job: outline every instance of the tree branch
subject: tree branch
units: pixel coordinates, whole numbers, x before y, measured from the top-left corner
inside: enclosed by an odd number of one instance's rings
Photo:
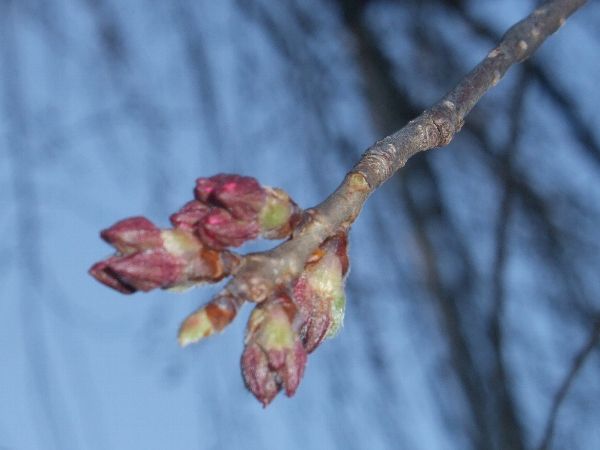
[[[591,159],[596,166],[600,167],[600,145],[595,138],[589,126],[587,126],[582,116],[578,113],[579,109],[571,97],[561,88],[557,82],[550,77],[543,65],[532,61],[527,61],[525,64],[525,69],[539,84],[559,108],[572,129],[574,135],[581,144],[583,149]],[[449,7],[457,11],[460,15],[478,35],[488,40],[496,41],[497,37],[494,31],[469,13],[463,1],[446,1]]]
[[[500,42],[459,84],[437,103],[395,133],[377,142],[367,150],[334,193],[319,205],[306,211],[304,219],[295,231],[291,239],[267,252],[250,254],[245,257],[225,289],[234,296],[258,302],[262,301],[278,286],[286,283],[298,276],[311,253],[327,238],[340,229],[349,227],[356,218],[369,195],[396,172],[406,164],[407,160],[419,152],[447,145],[461,128],[467,115],[485,93],[499,82],[510,67],[525,60],[553,33],[559,29],[570,15],[585,4],[587,0],[551,0],[542,4],[527,17],[509,29]]]
[[[291,397],[300,383],[308,356],[325,339],[336,335],[343,322],[345,305],[344,280],[348,270],[347,233],[370,194],[388,179],[416,153],[448,144],[462,127],[466,116],[488,90],[497,84],[511,66],[529,57],[586,0],[549,0],[508,31],[497,46],[447,95],[402,128],[369,148],[334,193],[316,207],[303,211],[281,189],[262,186],[256,179],[233,174],[221,174],[196,180],[193,199],[169,217],[173,228],[161,229],[144,217],[131,217],[115,223],[99,235],[117,251],[113,255],[94,264],[89,271],[97,280],[124,294],[155,289],[182,289],[205,282],[214,283],[228,276],[232,277],[223,291],[185,319],[178,333],[179,344],[186,346],[221,331],[235,318],[240,307],[246,300],[258,303],[248,321],[241,363],[243,377],[247,387],[265,407],[282,390]],[[456,301],[449,301],[437,290],[448,329],[451,335],[465,390],[475,412],[484,397],[479,371],[463,336]],[[258,237],[288,240],[269,251],[240,256],[228,250]],[[475,415],[481,435],[475,441],[487,448],[494,440],[486,421]],[[413,207],[415,218],[419,219],[423,205],[415,200]],[[515,434],[510,447],[519,448],[521,439]],[[508,428],[519,428],[513,413]],[[419,164],[408,174],[419,177]],[[505,410],[512,412],[512,402],[504,401]],[[435,263],[431,274],[441,280]],[[364,67],[375,64],[365,57]],[[459,298],[453,288],[449,298]]]
[[[600,340],[600,315],[594,323],[589,337],[574,358],[570,368],[554,397],[546,425],[543,437],[537,450],[546,450],[549,448],[554,432],[555,425],[559,410],[577,375],[585,362]]]

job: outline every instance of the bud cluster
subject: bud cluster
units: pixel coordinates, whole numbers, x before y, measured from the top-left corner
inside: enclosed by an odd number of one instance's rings
[[[90,270],[90,274],[106,285],[126,294],[158,288],[183,288],[206,282],[214,283],[229,275],[239,262],[239,257],[228,251],[226,247],[235,247],[260,236],[271,239],[280,239],[288,236],[300,218],[300,210],[283,190],[261,186],[254,178],[228,174],[220,174],[209,178],[200,178],[196,181],[195,198],[170,217],[173,228],[161,230],[144,217],[134,217],[123,220],[101,232],[101,237],[115,248],[116,254],[94,265]]]
[[[258,305],[253,312],[248,323],[244,351],[242,358],[242,371],[247,387],[264,406],[270,403],[282,387],[288,397],[294,394],[303,374],[308,354],[312,352],[325,339],[334,336],[342,326],[345,308],[344,279],[348,269],[347,246],[347,238],[345,233],[340,233],[324,242],[307,262],[301,276],[293,282],[289,293],[278,293]]]
[[[170,217],[171,222],[175,228],[192,231],[207,245],[216,249],[223,249],[227,247],[237,247],[248,241],[260,236],[269,239],[280,239],[288,237],[300,218],[300,210],[283,190],[261,186],[254,178],[227,174],[222,174],[207,178],[199,178],[196,183],[195,200],[189,202],[179,211]]]
[[[173,228],[160,229],[143,216],[123,220],[101,232],[101,237],[116,249],[116,254],[93,265],[89,273],[104,284],[125,294],[158,288],[181,289],[204,282],[216,282],[231,274],[241,262],[241,257],[227,250],[254,238],[280,239],[290,237],[301,216],[301,211],[283,190],[261,186],[254,178],[236,175],[221,174],[208,178],[201,178],[196,181],[195,198],[170,217]],[[306,262],[302,273],[289,284],[280,286],[253,309],[247,325],[244,350],[241,360],[242,374],[247,387],[264,406],[268,405],[282,389],[289,397],[294,394],[303,376],[308,354],[315,350],[324,339],[334,336],[342,326],[345,306],[344,281],[349,266],[347,254],[347,229],[325,240]],[[180,345],[185,346],[222,331],[236,316],[245,299],[236,297],[225,289],[208,303],[187,317],[180,328],[178,338]]]

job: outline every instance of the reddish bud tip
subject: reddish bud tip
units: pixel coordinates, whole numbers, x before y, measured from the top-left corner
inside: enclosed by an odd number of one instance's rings
[[[107,229],[103,230],[100,234],[105,241],[115,247],[120,253],[125,254],[131,253],[137,251],[162,246],[162,241],[160,231],[154,224],[144,217],[132,217],[118,222]]]
[[[246,386],[261,403],[265,407],[273,400],[279,391],[280,387],[276,379],[276,375],[270,368],[267,356],[261,348],[256,344],[251,344],[246,346],[241,358],[242,373]]]
[[[331,314],[327,303],[314,289],[309,282],[309,278],[305,272],[294,285],[294,298],[304,318],[303,334],[304,346],[307,352],[310,353],[325,339],[328,330],[331,324]]]
[[[143,239],[143,245],[155,245],[149,248],[132,252],[131,239],[127,241],[129,246],[127,252],[119,254],[100,262],[90,269],[90,274],[106,285],[124,293],[131,293],[137,290],[147,291],[156,288],[166,288],[178,290],[187,289],[193,285],[205,282],[217,282],[229,274],[239,263],[239,257],[226,250],[215,250],[204,245],[194,233],[180,228],[158,231],[158,236],[154,235],[153,229],[151,239]],[[115,235],[119,237],[118,246],[123,249],[123,237],[119,234],[122,229],[112,227],[108,236],[114,240]],[[142,248],[139,240],[134,243]],[[128,237],[135,236],[132,230]]]
[[[307,353],[300,339],[294,343],[293,351],[287,353],[285,365],[281,374],[283,386],[288,397],[290,397],[294,395],[299,385],[303,375],[307,360]]]
[[[196,182],[195,194],[197,199],[207,204],[223,208],[230,212],[235,218],[245,220],[254,220],[264,203],[266,194],[264,190],[255,178],[231,174],[219,174],[209,178],[199,178]]]
[[[297,308],[286,294],[271,298],[262,303],[255,308],[248,322],[245,351],[242,357],[242,371],[247,386],[260,402],[266,406],[280,389],[284,388],[287,395],[291,396],[295,393],[303,374],[306,363],[307,355],[296,329],[296,322]]]
[[[97,281],[124,294],[131,294],[137,291],[135,288],[119,279],[115,272],[110,269],[110,264],[120,257],[113,257],[106,260],[98,262],[91,267],[88,273],[93,276]]]
[[[347,236],[341,233],[326,240],[311,257],[305,267],[304,271],[294,284],[293,291],[294,299],[304,319],[302,331],[306,352],[312,352],[325,338],[332,337],[338,332],[343,323],[345,307],[344,284],[344,276],[347,272],[349,264],[347,254]]]
[[[182,266],[181,261],[163,249],[161,248],[139,252],[120,258],[113,258],[108,265],[108,269],[124,284],[131,286],[137,290],[146,291],[171,285],[177,281],[182,272]]]
[[[196,231],[202,241],[211,247],[218,249],[229,247],[236,247],[240,246],[245,242],[256,238],[259,233],[259,228],[257,223],[253,221],[245,221],[237,219],[225,209],[215,208],[202,218]]]
[[[170,220],[174,227],[180,229],[190,231],[194,231],[201,219],[210,211],[211,207],[198,201],[190,201],[183,206],[179,211],[170,216]]]
[[[190,202],[179,212],[171,217],[172,223],[179,228],[195,229],[199,237],[208,245],[214,248],[224,248],[230,246],[240,246],[246,241],[254,239],[260,235],[268,239],[281,239],[289,237],[301,218],[301,211],[298,207],[283,190],[261,186],[254,178],[230,174],[221,174],[208,178],[197,178],[195,193],[197,202]]]

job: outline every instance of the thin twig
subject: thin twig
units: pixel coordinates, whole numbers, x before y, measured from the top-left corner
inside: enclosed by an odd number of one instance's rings
[[[584,150],[589,156],[591,160],[596,166],[600,168],[600,144],[594,136],[590,126],[586,125],[585,121],[579,110],[576,103],[547,72],[543,65],[532,61],[527,61],[524,66],[527,72],[538,82],[540,86],[557,105],[571,128],[575,137],[581,144]],[[457,11],[470,27],[480,36],[492,41],[497,40],[496,33],[482,21],[473,16],[465,6],[464,2],[448,1],[447,3],[449,7]]]
[[[588,357],[600,341],[600,317],[597,317],[589,337],[582,347],[573,359],[571,367],[556,393],[554,397],[541,442],[537,450],[547,450],[551,442],[553,436],[557,418],[560,409],[575,379]]]
[[[399,169],[404,166],[409,158],[422,151],[447,145],[461,128],[466,116],[485,93],[499,82],[509,68],[531,56],[546,39],[563,25],[567,17],[585,4],[587,0],[551,0],[544,3],[523,20],[509,29],[500,42],[458,85],[436,104],[395,133],[376,143],[368,149],[335,192],[319,205],[307,211],[304,220],[296,230],[292,239],[267,252],[247,255],[226,288],[234,296],[255,301],[262,301],[277,286],[287,282],[299,274],[309,256],[318,245],[340,228],[349,226],[355,220],[368,196]]]

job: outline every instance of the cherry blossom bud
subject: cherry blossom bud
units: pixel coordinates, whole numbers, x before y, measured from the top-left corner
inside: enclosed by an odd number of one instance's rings
[[[174,227],[194,230],[207,245],[217,249],[240,246],[245,242],[261,236],[268,239],[282,239],[290,236],[292,231],[300,220],[301,212],[297,206],[283,190],[261,186],[254,178],[230,174],[221,174],[208,178],[199,178],[196,182],[195,196],[197,200],[187,204],[177,213],[170,217]]]
[[[277,379],[277,373],[270,368],[267,355],[258,344],[250,344],[245,347],[241,360],[243,377],[247,387],[262,404],[264,408],[272,401],[281,389],[280,385]]]
[[[256,238],[260,232],[257,221],[248,221],[236,219],[231,213],[224,209],[214,208],[206,215],[201,219],[195,231],[202,241],[211,247],[218,249],[241,246],[245,242]]]
[[[120,222],[102,232],[102,236],[118,250],[117,254],[94,265],[89,273],[102,283],[123,293],[129,294],[139,290],[148,291],[157,288],[181,289],[203,282],[216,282],[228,275],[239,262],[239,258],[227,251],[218,251],[205,246],[192,232],[181,229],[160,230],[143,218],[132,218]],[[137,232],[135,225],[139,225]]]
[[[264,190],[255,178],[231,174],[219,174],[209,178],[199,178],[196,182],[196,198],[204,203],[220,207],[230,212],[232,216],[238,219],[249,220],[254,220],[264,203],[266,194]]]
[[[162,242],[160,233],[160,229],[147,219],[143,217],[132,217],[120,221],[109,228],[104,230],[100,233],[101,237],[108,243],[115,247],[120,253],[125,254],[136,251],[159,247]]]
[[[199,201],[190,201],[181,208],[178,212],[171,215],[170,220],[174,227],[188,231],[194,231],[202,219],[211,209],[211,207]]]
[[[181,274],[183,266],[183,262],[162,248],[157,248],[133,253],[123,257],[114,258],[112,262],[108,264],[106,273],[111,273],[123,284],[130,286],[136,290],[146,291],[175,284]]]
[[[98,281],[124,294],[131,294],[135,292],[135,288],[127,284],[117,277],[115,273],[110,269],[111,263],[117,261],[122,257],[118,256],[115,256],[99,262],[95,264],[90,268],[89,273]]]
[[[264,406],[268,405],[283,387],[287,396],[292,396],[298,387],[304,371],[307,355],[298,333],[299,325],[297,308],[289,297],[284,294],[280,294],[258,305],[251,314],[248,324],[244,352],[242,356],[242,372],[247,387]]]
[[[345,308],[344,277],[348,269],[347,244],[347,235],[340,233],[324,242],[309,260],[303,273],[294,284],[293,292],[294,300],[305,320],[302,330],[305,348],[308,353],[312,352],[324,339],[335,336],[342,326]]]
[[[204,338],[221,331],[233,321],[242,302],[227,293],[223,293],[216,297],[207,304],[186,318],[179,331],[178,338],[179,344],[183,347],[196,342]]]

